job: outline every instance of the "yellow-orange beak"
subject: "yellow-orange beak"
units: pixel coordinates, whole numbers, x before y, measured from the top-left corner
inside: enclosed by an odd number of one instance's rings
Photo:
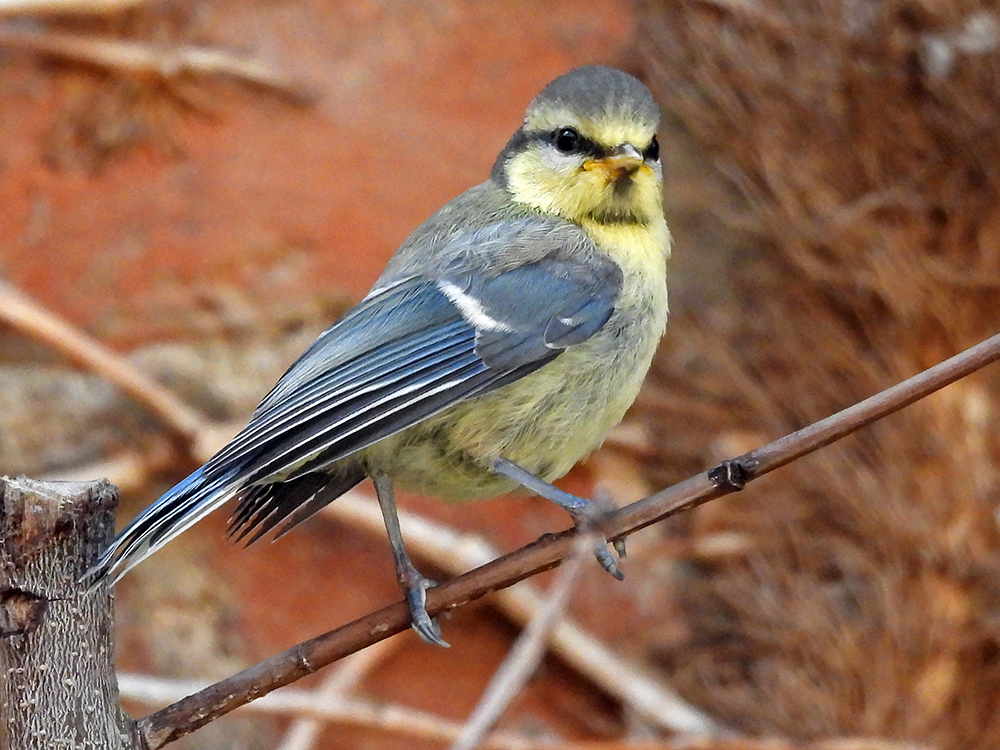
[[[588,171],[599,170],[605,172],[610,179],[617,180],[632,174],[642,166],[644,159],[642,155],[636,147],[627,143],[615,147],[608,155],[601,158],[586,160],[583,165]]]

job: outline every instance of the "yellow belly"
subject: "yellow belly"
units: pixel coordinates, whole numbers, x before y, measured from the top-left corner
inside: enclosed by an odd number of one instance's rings
[[[602,443],[608,431],[619,422],[634,400],[642,384],[667,320],[663,239],[653,238],[658,245],[659,263],[637,262],[617,258],[625,273],[624,291],[611,319],[592,339],[569,349],[539,370],[490,394],[468,400],[367,448],[360,458],[368,468],[384,470],[399,486],[448,501],[494,496],[515,489],[515,484],[488,471],[492,461],[501,455],[549,482],[563,476],[579,461]]]

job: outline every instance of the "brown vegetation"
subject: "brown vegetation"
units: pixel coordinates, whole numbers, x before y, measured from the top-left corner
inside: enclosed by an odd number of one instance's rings
[[[908,1],[843,3],[789,1],[642,3],[642,48],[649,81],[666,108],[710,156],[716,168],[695,178],[705,196],[728,190],[728,209],[704,205],[733,228],[723,274],[732,290],[710,306],[682,303],[645,406],[655,445],[666,450],[647,467],[705,465],[835,411],[1000,330],[1000,162],[996,158],[1000,116],[1000,18],[997,3]],[[780,472],[745,495],[698,509],[689,522],[690,564],[677,587],[687,631],[650,648],[687,698],[738,730],[803,739],[848,735],[910,739],[943,748],[995,747],[1000,740],[1000,634],[995,613],[1000,601],[1000,540],[995,509],[1000,496],[1000,379],[989,371],[950,387],[885,422]],[[678,252],[712,252],[714,248],[680,248]]]

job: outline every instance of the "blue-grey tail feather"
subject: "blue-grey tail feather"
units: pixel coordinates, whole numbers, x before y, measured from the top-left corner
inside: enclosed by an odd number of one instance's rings
[[[177,484],[139,515],[116,539],[84,576],[84,582],[92,587],[109,576],[115,582],[130,569],[208,514],[235,496],[241,498],[230,524],[229,533],[241,539],[253,531],[249,544],[277,527],[276,537],[282,535],[366,478],[364,472],[359,466],[351,466],[335,474],[314,472],[292,480],[246,487],[240,472],[230,472],[222,476],[210,477],[203,466]]]
[[[338,473],[314,472],[279,483],[252,486],[239,494],[240,502],[230,522],[229,533],[239,540],[254,532],[246,544],[251,544],[275,528],[275,540],[361,482],[366,476],[360,466],[345,467]]]
[[[84,581],[92,586],[109,576],[116,580],[128,570],[225,502],[232,494],[231,473],[207,479],[202,466],[176,485],[140,514],[114,541],[100,556],[94,565],[85,574]]]

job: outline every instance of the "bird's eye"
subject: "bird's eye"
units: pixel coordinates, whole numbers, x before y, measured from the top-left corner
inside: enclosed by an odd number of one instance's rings
[[[648,147],[644,150],[643,155],[646,160],[655,161],[659,160],[659,145],[656,136],[654,136]]]
[[[552,142],[559,151],[566,154],[572,153],[578,150],[580,146],[581,138],[579,134],[575,129],[568,127],[564,127],[553,132],[552,137]]]

